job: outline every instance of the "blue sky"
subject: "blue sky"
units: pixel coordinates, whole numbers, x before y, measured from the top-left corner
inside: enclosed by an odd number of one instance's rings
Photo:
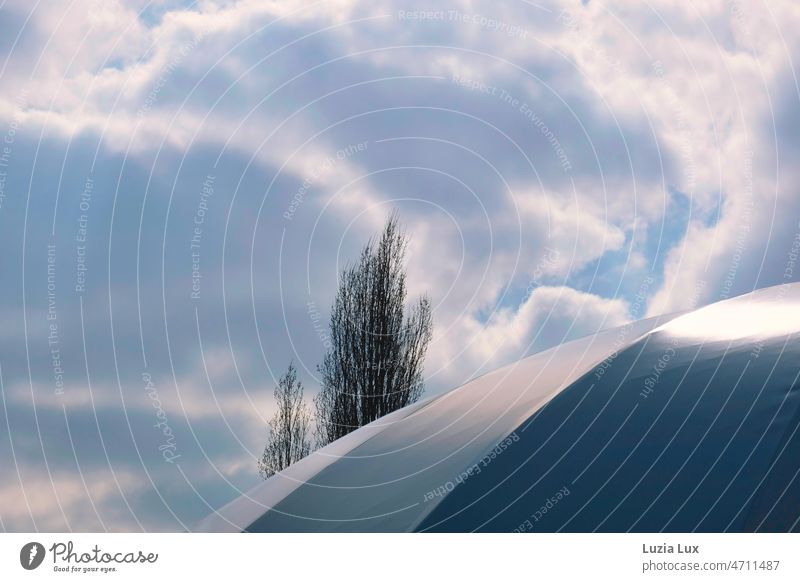
[[[255,459],[262,450],[275,380],[293,358],[311,398],[325,345],[318,326],[325,324],[339,271],[396,208],[412,239],[408,267],[411,296],[427,293],[433,300],[435,333],[425,367],[429,395],[561,341],[647,315],[682,309],[797,279],[790,257],[800,226],[798,187],[798,85],[794,70],[800,9],[792,2],[561,2],[378,2],[330,1],[150,2],[11,2],[0,5],[0,314],[0,369],[4,414],[0,419],[0,517],[6,530],[180,530],[257,482]]]

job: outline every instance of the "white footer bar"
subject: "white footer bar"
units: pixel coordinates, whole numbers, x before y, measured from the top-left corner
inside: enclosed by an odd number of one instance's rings
[[[769,581],[800,580],[800,537],[788,534],[495,534],[168,534],[33,534],[0,534],[0,580],[187,580],[187,576],[202,580],[315,580],[353,582],[383,580],[485,580],[492,582],[511,580],[760,580]]]

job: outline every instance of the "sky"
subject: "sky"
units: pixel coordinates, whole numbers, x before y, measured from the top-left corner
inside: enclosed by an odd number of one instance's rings
[[[276,380],[293,360],[310,401],[319,386],[317,368],[327,345],[327,320],[339,273],[396,210],[411,240],[407,259],[409,299],[428,294],[434,309],[434,334],[425,364],[426,394],[433,395],[558,343],[648,316],[694,308],[768,286],[798,281],[796,261],[800,247],[799,88],[794,59],[800,56],[800,6],[790,0],[600,1],[288,1],[0,0],[0,394],[0,527],[7,531],[181,531],[255,484]]]

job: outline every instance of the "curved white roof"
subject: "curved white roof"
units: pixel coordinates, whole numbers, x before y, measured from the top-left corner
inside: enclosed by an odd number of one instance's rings
[[[447,393],[402,409],[354,432],[307,457],[216,512],[198,525],[198,531],[528,531],[616,531],[797,529],[800,458],[798,447],[800,349],[792,334],[800,330],[800,284],[770,288],[684,314],[645,320],[561,345],[485,375]]]

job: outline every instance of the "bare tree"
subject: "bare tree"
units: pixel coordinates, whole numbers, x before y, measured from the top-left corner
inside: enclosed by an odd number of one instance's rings
[[[355,429],[418,400],[424,390],[422,374],[425,354],[431,337],[432,323],[430,301],[424,296],[406,313],[406,277],[404,261],[408,240],[399,225],[397,215],[393,214],[387,222],[380,236],[366,244],[356,264],[348,267],[343,271],[332,311],[330,325],[331,345],[319,369],[322,382],[321,391],[315,399],[318,443],[322,446],[347,434]]]
[[[310,438],[310,428],[311,414],[303,398],[303,384],[298,380],[295,367],[290,363],[289,368],[273,392],[277,405],[277,410],[274,415],[268,422],[269,431],[268,440],[258,465],[260,474],[265,479],[282,470],[298,460],[308,455],[311,449]]]

